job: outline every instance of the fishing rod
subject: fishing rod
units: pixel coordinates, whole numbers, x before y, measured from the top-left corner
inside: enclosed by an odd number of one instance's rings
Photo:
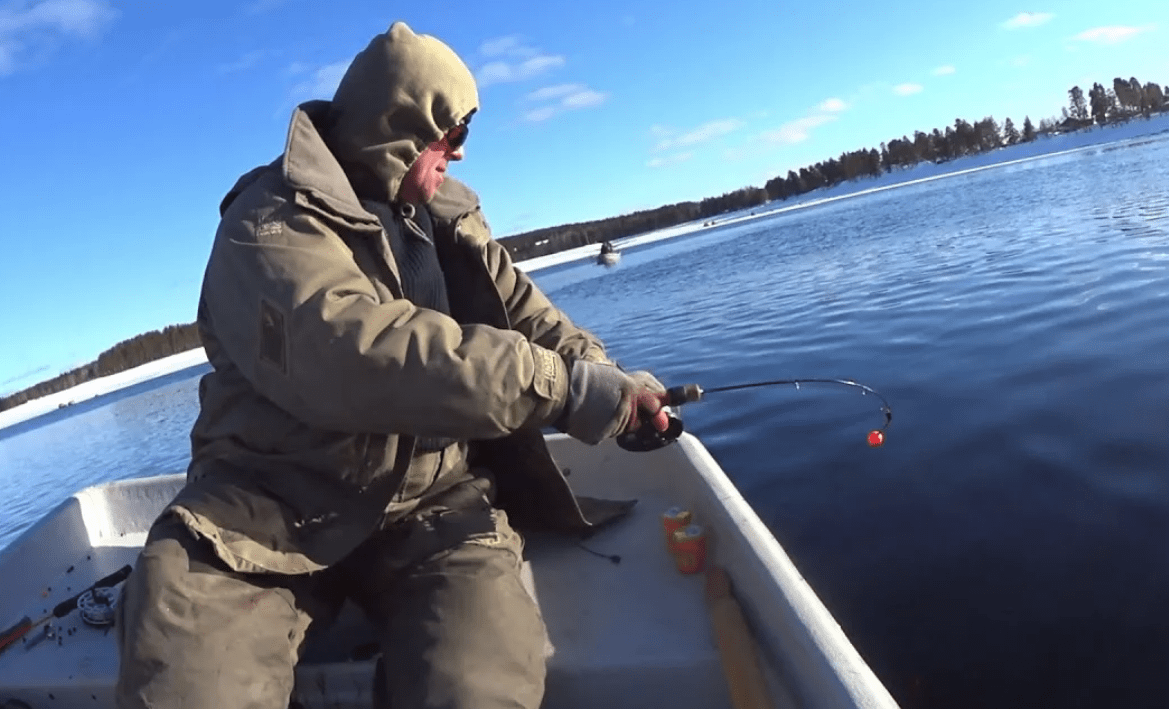
[[[103,588],[111,588],[127,578],[131,572],[131,565],[126,565],[117,571],[99,580],[85,590],[57,604],[52,611],[35,620],[27,615],[14,625],[0,633],[0,652],[2,652],[35,628],[55,618],[63,618],[79,607],[79,603],[88,592]]]
[[[664,406],[676,407],[703,400],[707,394],[768,386],[792,385],[798,390],[802,384],[836,384],[860,389],[863,395],[872,394],[881,401],[885,422],[879,429],[870,430],[866,439],[869,446],[875,448],[883,445],[885,437],[884,432],[892,422],[892,409],[885,397],[869,386],[847,379],[818,378],[774,380],[722,386],[705,389],[695,383],[671,387],[666,390]],[[637,452],[652,451],[670,444],[680,436],[684,429],[681,419],[667,411],[668,425],[666,431],[659,431],[644,419],[638,429],[621,434],[616,440],[619,446],[626,450]]]

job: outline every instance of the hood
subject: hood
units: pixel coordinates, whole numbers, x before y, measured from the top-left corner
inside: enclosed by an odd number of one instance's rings
[[[477,88],[472,73],[452,49],[433,36],[416,34],[404,23],[396,22],[384,33],[377,36],[355,57],[342,79],[332,101],[324,138],[339,162],[349,171],[358,173],[355,182],[365,192],[367,181],[376,181],[377,196],[394,200],[403,177],[423,149],[443,135],[478,108]]]

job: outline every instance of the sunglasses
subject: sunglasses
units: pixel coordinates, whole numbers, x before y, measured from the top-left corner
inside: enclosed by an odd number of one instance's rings
[[[461,122],[449,131],[447,133],[444,138],[450,150],[455,151],[461,148],[466,141],[469,134],[469,122],[476,109],[473,109]]]
[[[468,125],[464,121],[447,132],[444,138],[448,147],[452,152],[460,149],[466,141],[469,131]]]

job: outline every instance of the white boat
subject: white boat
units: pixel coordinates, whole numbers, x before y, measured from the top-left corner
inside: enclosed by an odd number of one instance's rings
[[[548,625],[546,709],[621,707],[688,709],[782,707],[887,709],[897,705],[762,522],[697,438],[685,433],[675,444],[649,453],[627,453],[611,441],[591,447],[559,434],[548,436],[550,448],[580,495],[639,500],[631,515],[583,543],[594,552],[620,556],[619,564],[603,559],[560,537],[530,536],[527,541],[525,580]],[[0,624],[45,615],[57,603],[136,559],[151,522],[185,482],[183,474],[101,484],[73,494],[0,554]],[[55,638],[18,642],[0,655],[0,706],[57,707],[111,707],[118,660],[113,631],[89,626],[74,612],[53,623]],[[306,708],[367,707],[375,658],[353,658],[353,650],[371,639],[359,613],[349,605],[317,646],[307,648],[297,669],[296,699]],[[708,536],[708,565],[726,569],[738,602],[704,600],[704,574],[681,575],[666,547],[662,513],[678,505],[691,511]],[[755,695],[732,704],[730,685],[740,698]],[[44,635],[39,627],[25,638]]]
[[[597,256],[597,262],[599,265],[612,266],[617,264],[620,260],[621,256],[620,252],[614,251],[603,252]]]

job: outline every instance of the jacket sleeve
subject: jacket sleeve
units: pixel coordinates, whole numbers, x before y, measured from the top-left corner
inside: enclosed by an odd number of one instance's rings
[[[494,438],[524,427],[543,427],[556,419],[567,397],[567,372],[561,357],[520,334],[479,325],[461,326],[450,317],[397,298],[384,303],[343,240],[312,210],[282,199],[261,208],[243,206],[245,195],[226,214],[215,239],[205,276],[203,298],[210,325],[225,354],[261,394],[305,423],[332,430],[468,438]],[[376,231],[364,238],[385,239]]]
[[[483,244],[487,264],[498,291],[503,299],[513,329],[521,333],[537,345],[554,351],[569,360],[580,359],[605,363],[609,362],[603,344],[595,335],[575,325],[565,313],[555,306],[530,278],[514,265],[506,249],[491,237],[489,229],[479,210],[473,210],[460,221],[459,226],[472,241]]]

